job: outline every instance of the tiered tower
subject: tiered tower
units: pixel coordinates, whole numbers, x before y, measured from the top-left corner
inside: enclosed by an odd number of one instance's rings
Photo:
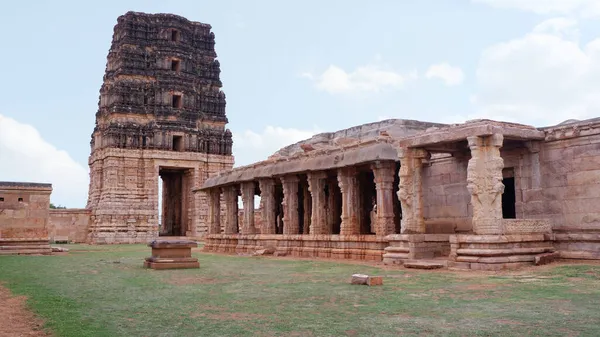
[[[200,186],[209,175],[221,170],[230,169],[233,165],[231,132],[226,128],[225,95],[221,90],[220,67],[214,48],[215,40],[210,25],[191,21],[173,14],[150,14],[129,12],[118,18],[109,52],[91,144],[89,197],[87,206],[91,211],[89,239],[93,243],[127,243],[146,242],[160,235],[197,237],[205,233],[207,212],[205,196],[191,193],[193,187]],[[162,183],[162,220],[158,218],[158,183]]]

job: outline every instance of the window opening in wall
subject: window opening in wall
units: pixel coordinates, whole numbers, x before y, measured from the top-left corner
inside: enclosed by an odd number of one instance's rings
[[[4,202],[4,198],[2,197],[0,197],[0,202]]]
[[[143,100],[143,104],[146,105],[148,104],[148,96],[146,95],[144,95]]]
[[[516,204],[515,189],[515,182],[514,177],[503,178],[503,183],[505,186],[504,192],[502,195],[502,210],[503,218],[508,219],[512,219],[516,218],[516,207],[515,202]]]
[[[18,198],[18,202],[23,202],[23,198]]]
[[[172,107],[175,108],[181,108],[182,106],[182,96],[180,95],[174,94],[172,97]]]
[[[180,35],[179,36],[179,31],[177,30],[172,30],[171,33],[171,41],[175,41],[175,42],[179,41]]]
[[[180,70],[180,61],[178,60],[173,59],[172,61],[171,59],[171,70],[174,71],[179,72]]]
[[[175,151],[183,151],[183,137],[181,136],[173,136],[172,145],[172,150]]]

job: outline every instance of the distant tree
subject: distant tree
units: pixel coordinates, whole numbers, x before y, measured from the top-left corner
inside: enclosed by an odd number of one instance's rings
[[[50,207],[48,208],[53,209],[65,209],[67,208],[66,206],[56,205],[52,204],[54,203],[50,203]]]

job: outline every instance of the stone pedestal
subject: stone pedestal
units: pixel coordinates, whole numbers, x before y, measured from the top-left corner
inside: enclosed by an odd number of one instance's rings
[[[146,259],[144,263],[144,267],[154,269],[176,269],[199,268],[199,261],[191,256],[191,249],[197,247],[197,243],[192,241],[166,241],[153,241],[148,246],[152,248],[152,256]]]
[[[402,264],[406,261],[420,259],[430,259],[442,256],[447,256],[450,252],[450,245],[449,240],[450,234],[395,234],[384,237],[389,242],[389,246],[384,249],[383,260],[384,264]]]

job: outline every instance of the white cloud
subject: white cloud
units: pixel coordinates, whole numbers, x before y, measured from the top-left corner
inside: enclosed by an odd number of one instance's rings
[[[418,77],[416,69],[406,74],[402,74],[378,65],[369,65],[358,67],[355,70],[348,72],[338,66],[330,65],[321,75],[315,75],[311,73],[303,73],[301,76],[313,81],[316,88],[323,91],[333,94],[362,93],[375,93],[390,90],[398,90],[404,88],[407,81],[416,79]]]
[[[448,86],[453,86],[461,84],[463,81],[465,76],[461,68],[452,66],[447,63],[438,63],[430,66],[426,72],[425,77],[428,79],[438,78],[442,80]]]
[[[551,19],[540,24],[530,33],[520,38],[493,45],[482,52],[477,71],[478,92],[471,101],[478,109],[478,114],[488,116],[502,116],[508,120],[524,122],[540,126],[557,123],[570,118],[584,119],[592,117],[600,108],[600,98],[597,94],[600,90],[600,37],[582,45],[564,32],[576,29],[570,21],[559,19]]]
[[[569,15],[574,14],[589,17],[600,15],[600,1],[596,0],[471,0],[475,3],[487,4],[496,8],[509,9],[514,9],[531,12],[543,15]]]
[[[43,139],[39,133],[33,126],[21,123],[13,119],[0,114],[0,176],[2,180],[32,182],[52,183],[53,187],[51,198],[52,202],[70,207],[85,207],[87,200],[87,194],[89,179],[87,168],[76,162],[63,150],[59,150]]]
[[[250,130],[246,130],[241,132],[233,132],[233,140],[234,142],[233,153],[235,157],[235,166],[243,166],[258,161],[267,159],[272,154],[283,147],[311,137],[320,132],[316,127],[311,130],[302,130],[291,128],[287,128],[268,126],[260,133]]]
[[[559,17],[546,20],[534,27],[533,33],[542,34],[548,34],[558,36],[565,39],[574,40],[578,40],[579,36],[578,22],[574,19],[570,18]]]

